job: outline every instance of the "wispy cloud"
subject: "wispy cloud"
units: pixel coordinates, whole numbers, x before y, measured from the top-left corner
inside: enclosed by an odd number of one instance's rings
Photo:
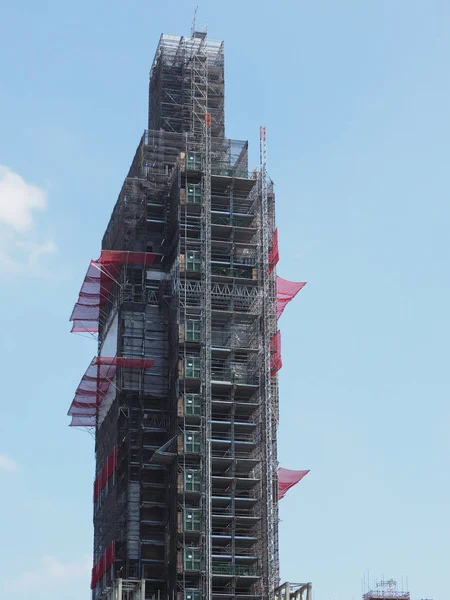
[[[57,589],[61,589],[61,584],[70,584],[69,588],[73,593],[73,597],[82,597],[82,590],[88,589],[89,575],[93,560],[86,556],[79,560],[65,562],[53,556],[48,555],[44,555],[35,565],[34,569],[22,572],[20,576],[12,580],[5,582],[5,589],[9,594],[13,589],[15,592],[14,599],[27,599],[32,598],[35,600],[42,598],[49,598],[48,592]],[[43,590],[45,593],[41,596],[36,594],[36,590]],[[70,598],[65,593],[64,598]]]
[[[9,471],[17,471],[18,469],[18,464],[11,458],[4,454],[0,456],[0,470]]]
[[[55,252],[56,247],[53,241],[40,239],[35,220],[35,211],[44,211],[47,207],[47,196],[45,191],[39,187],[26,182],[21,176],[7,167],[0,165],[0,271],[11,273],[26,273],[37,276],[48,276],[48,272],[41,264],[42,257]]]

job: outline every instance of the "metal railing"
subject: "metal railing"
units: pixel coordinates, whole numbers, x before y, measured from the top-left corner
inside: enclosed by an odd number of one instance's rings
[[[211,376],[212,381],[218,381],[227,382],[235,384],[245,384],[256,385],[258,382],[258,374],[255,372],[248,372],[244,363],[241,367],[237,365],[230,367],[218,365],[212,365]]]
[[[247,452],[241,451],[236,451],[231,448],[227,448],[226,450],[222,450],[214,448],[212,452],[212,456],[216,458],[249,459],[254,459],[257,455],[253,446],[250,446]]]
[[[157,290],[147,288],[140,284],[123,284],[123,285],[120,291],[120,302],[134,302],[145,303],[153,305],[159,305],[159,299]]]
[[[253,279],[253,272],[251,267],[246,268],[242,268],[230,267],[223,265],[211,264],[211,271],[212,275],[224,277],[236,278],[245,279]]]
[[[252,442],[256,443],[258,441],[256,435],[254,431],[248,432],[241,432],[235,431],[233,435],[230,431],[214,431],[214,425],[213,427],[212,436],[211,441],[227,441],[232,440],[237,441]]]
[[[211,221],[213,225],[222,225],[248,228],[252,229],[256,228],[255,219],[253,215],[243,216],[235,216],[216,214],[211,214]]]
[[[255,507],[245,508],[238,508],[232,509],[231,506],[222,507],[220,506],[213,506],[213,512],[212,517],[216,516],[229,515],[233,515],[237,517],[260,517],[260,512]]]
[[[236,576],[259,576],[261,570],[256,566],[252,565],[246,566],[242,565],[222,564],[213,563],[212,568],[213,574],[229,575]]]

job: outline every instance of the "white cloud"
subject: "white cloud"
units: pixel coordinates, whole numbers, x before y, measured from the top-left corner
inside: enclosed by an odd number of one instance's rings
[[[47,209],[47,196],[44,190],[28,183],[19,175],[7,167],[0,165],[0,271],[12,273],[27,273],[31,275],[48,276],[48,271],[41,266],[41,257],[56,252],[56,246],[52,241],[39,239],[34,218],[34,211]]]
[[[6,455],[0,455],[0,470],[13,471],[19,470],[18,469],[18,464],[12,459]]]
[[[31,212],[34,208],[42,210],[46,208],[47,204],[46,194],[43,190],[36,186],[28,184],[22,177],[4,166],[0,165],[0,223],[3,223],[17,231],[25,231],[30,229],[33,223],[33,218]]]
[[[62,597],[60,593],[62,583],[70,586],[63,592],[64,599],[86,597],[89,593],[89,579],[92,563],[92,559],[86,556],[79,560],[65,562],[53,556],[44,555],[33,570],[22,572],[16,579],[4,582],[4,589],[12,600],[40,600],[54,598],[49,592],[58,590],[58,598]],[[68,589],[73,595],[67,595]]]

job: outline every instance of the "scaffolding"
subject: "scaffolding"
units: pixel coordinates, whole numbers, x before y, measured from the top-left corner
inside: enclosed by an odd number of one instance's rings
[[[216,137],[224,137],[224,43],[208,39],[205,32],[194,32],[191,36],[178,36],[163,34],[160,39],[150,73],[149,116],[149,129],[182,133],[186,132],[197,133],[201,132],[201,122],[196,123],[200,129],[193,127],[193,113],[204,117],[205,113],[211,114],[211,136]],[[203,64],[207,69],[208,83],[206,107],[202,105],[194,79],[197,73],[192,63]]]
[[[397,589],[397,583],[393,578],[388,580],[381,580],[376,582],[375,589],[370,589],[365,593],[363,595],[363,600],[410,600],[410,595],[409,591],[401,591]]]
[[[295,583],[285,582],[284,584],[276,588],[274,595],[275,600],[312,600],[312,583]]]
[[[73,315],[74,331],[88,331],[98,337],[98,356],[93,365],[115,369],[92,376],[94,400],[83,386],[74,404],[78,425],[95,427],[96,469],[94,488],[94,564],[92,584],[92,600],[136,600],[140,597],[176,600],[273,600],[279,581],[278,528],[278,501],[280,489],[276,444],[278,417],[278,371],[281,366],[281,342],[276,319],[303,285],[277,278],[278,246],[273,185],[266,172],[266,128],[260,128],[260,169],[248,172],[248,142],[228,139],[224,135],[223,43],[209,40],[204,32],[195,32],[189,37],[162,35],[150,73],[149,128],[142,136],[103,238],[101,258],[92,262]],[[125,581],[136,586],[125,596]],[[145,580],[145,593],[138,585]],[[303,594],[290,597],[303,600]]]
[[[111,587],[105,588],[101,595],[99,596],[99,600],[145,600],[145,580],[138,581],[132,580],[125,580],[118,578],[113,583]]]

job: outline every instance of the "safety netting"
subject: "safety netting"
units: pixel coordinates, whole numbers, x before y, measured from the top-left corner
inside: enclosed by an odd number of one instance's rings
[[[102,250],[100,257],[96,260],[91,261],[82,285],[77,303],[75,305],[69,320],[73,323],[71,332],[88,332],[93,333],[98,332],[98,325],[101,312],[110,295],[120,270],[123,264],[152,265],[155,259],[155,253]]]
[[[91,584],[91,589],[95,588],[98,582],[103,576],[111,567],[114,563],[116,558],[116,545],[114,540],[106,549],[101,557],[97,562],[92,569]]]
[[[277,227],[274,231],[271,247],[270,247],[268,256],[269,268],[268,270],[269,274],[272,272],[279,260],[278,237],[278,231]]]
[[[276,309],[277,319],[281,316],[286,306],[297,294],[306,284],[306,282],[295,282],[289,281],[277,276],[276,281],[276,288],[277,292],[276,303]]]
[[[291,470],[280,467],[278,470],[278,500],[282,499],[290,488],[299,482],[303,477],[309,473],[309,470]]]
[[[271,338],[270,345],[271,355],[270,360],[271,376],[273,376],[280,370],[282,366],[281,349],[281,334],[279,329],[276,334]]]
[[[117,367],[125,367],[143,369],[151,368],[154,363],[154,359],[135,357],[112,357],[101,356],[93,358],[81,380],[67,414],[73,418],[69,426],[91,427],[96,425],[96,415],[115,377]]]
[[[118,448],[116,445],[108,456],[106,461],[96,478],[94,484],[94,488],[93,499],[95,503],[99,497],[101,492],[106,486],[108,481],[112,476],[117,467]]]
[[[95,426],[95,422],[98,409],[108,391],[116,373],[116,366],[113,364],[98,364],[96,356],[91,362],[83,376],[76,390],[75,395],[67,414],[72,417],[71,426]]]

